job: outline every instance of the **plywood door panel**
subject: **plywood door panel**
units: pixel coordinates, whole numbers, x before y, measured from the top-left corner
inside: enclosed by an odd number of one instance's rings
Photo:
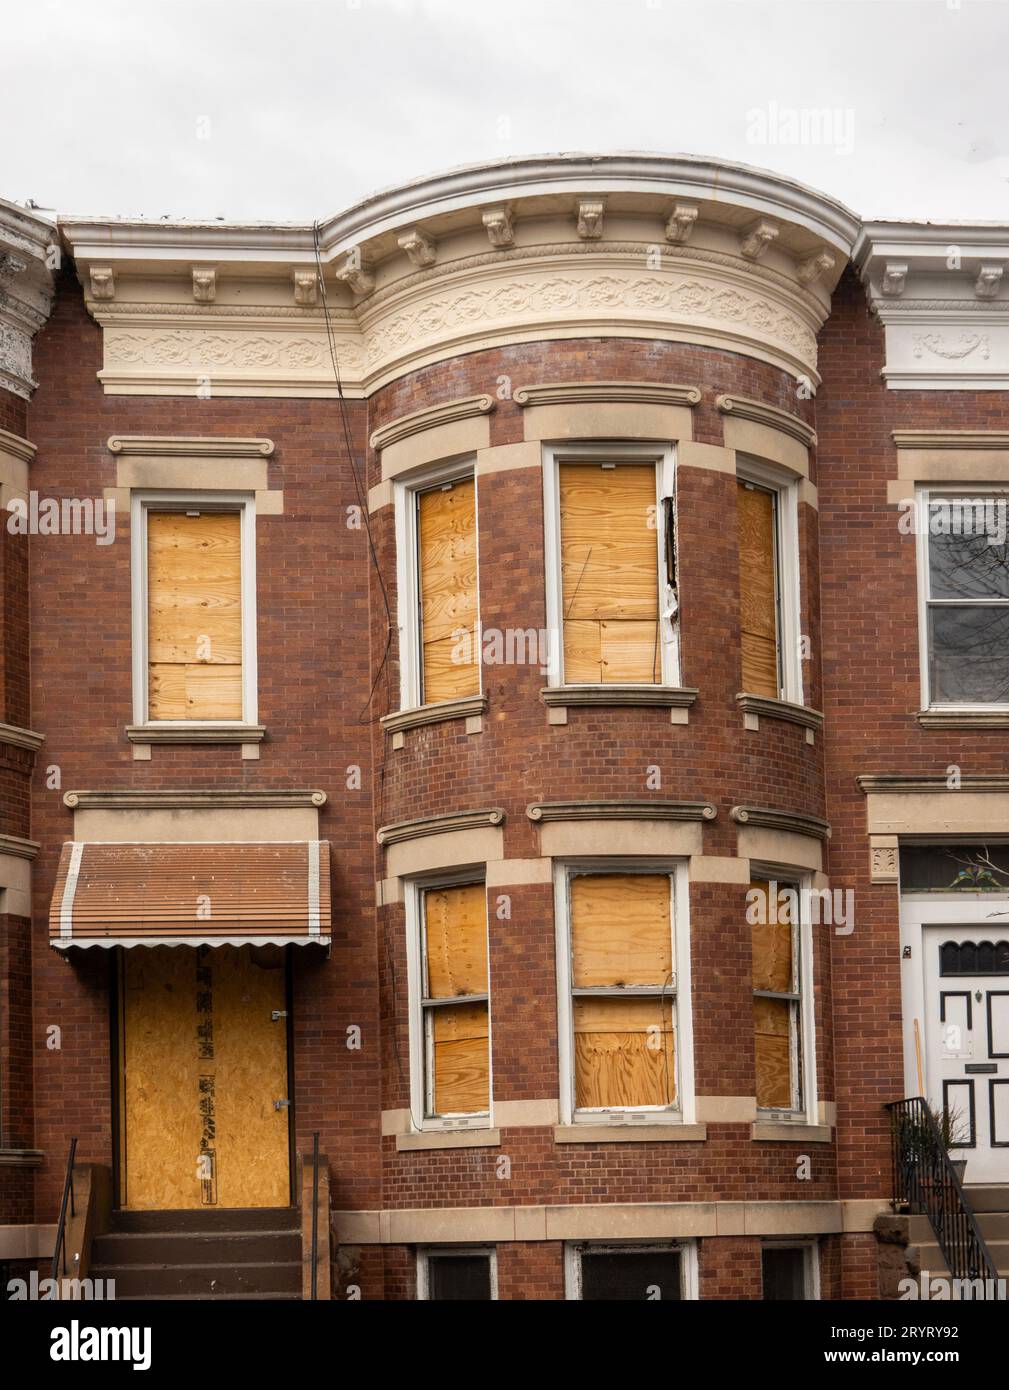
[[[429,998],[453,998],[461,995],[486,993],[488,984],[486,890],[482,883],[426,891],[424,896],[427,966],[427,994]]]
[[[579,1108],[662,1106],[672,1104],[676,1098],[674,1041],[671,1002],[657,998],[575,997],[574,1002],[574,1026],[576,1103]]]
[[[489,1042],[488,1009],[486,1003],[441,1006],[433,1010],[434,1056],[434,1083],[433,1108],[435,1114],[472,1113],[486,1111],[489,1106]]]
[[[241,517],[238,513],[203,513],[192,517],[180,512],[147,512],[149,717],[153,719],[242,718],[241,670],[242,666]]]
[[[427,704],[479,692],[479,669],[476,636],[478,597],[475,482],[471,478],[418,495],[419,582],[422,620],[424,700]]]
[[[775,698],[779,697],[777,610],[775,564],[775,501],[770,492],[739,482],[737,489],[740,589],[740,615],[742,658],[742,688],[744,692]]]
[[[572,876],[570,887],[572,952],[572,972],[574,988],[634,985],[663,985],[672,971],[670,904],[670,881],[667,875],[621,875],[593,874]]]
[[[125,951],[122,1060],[123,1205],[135,1209],[286,1205],[289,1199],[288,1110],[274,1110],[273,1101],[287,1098],[286,1036],[283,1021],[271,1022],[271,1010],[285,1010],[283,955],[279,948],[219,948],[159,947]]]

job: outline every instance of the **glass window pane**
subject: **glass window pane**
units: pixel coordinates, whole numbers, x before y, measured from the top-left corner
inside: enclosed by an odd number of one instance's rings
[[[1009,598],[1009,547],[1006,540],[1006,498],[976,498],[934,499],[929,504],[929,547],[930,597],[934,599]]]
[[[491,1278],[490,1259],[488,1255],[475,1253],[466,1255],[432,1256],[428,1258],[428,1296],[430,1300],[473,1300],[489,1301],[491,1297]]]
[[[805,1277],[806,1261],[806,1251],[800,1248],[769,1248],[762,1250],[763,1300],[805,1300],[808,1296]]]
[[[678,1252],[662,1251],[582,1253],[581,1262],[583,1300],[622,1300],[675,1301],[681,1299],[681,1257]]]
[[[932,701],[939,703],[1009,703],[1009,607],[931,607],[929,611],[930,684]]]

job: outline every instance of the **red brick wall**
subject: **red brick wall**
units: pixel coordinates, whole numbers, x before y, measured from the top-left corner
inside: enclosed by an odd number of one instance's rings
[[[698,1260],[699,1293],[700,1299],[742,1300],[762,1299],[761,1243],[758,1239],[745,1237],[724,1237],[700,1241]]]

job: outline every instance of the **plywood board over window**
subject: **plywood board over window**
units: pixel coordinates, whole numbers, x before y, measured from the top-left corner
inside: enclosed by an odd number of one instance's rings
[[[778,601],[777,596],[776,497],[770,490],[740,481],[737,487],[738,545],[740,585],[740,611],[742,662],[742,691],[776,699],[780,694]]]
[[[571,959],[576,1106],[580,1109],[662,1107],[675,1103],[676,1081],[673,1011],[674,998],[669,876],[664,874],[595,874],[574,875],[570,881]]]
[[[181,511],[147,511],[148,667],[148,718],[152,720],[239,720],[243,717],[242,668],[241,515],[237,512],[202,512],[193,516]]]
[[[423,694],[423,703],[436,703],[479,693],[480,679],[477,633],[478,595],[475,482],[472,478],[457,480],[417,494],[417,512]]]
[[[483,1113],[489,1109],[489,1035],[486,892],[483,882],[427,890],[423,895],[424,945],[424,1023],[429,1114],[436,1115]]]
[[[751,923],[754,1036],[756,1065],[756,1090],[758,1107],[769,1109],[792,1109],[796,1102],[793,1060],[798,1046],[798,1011],[795,933],[788,901],[778,895],[778,886],[759,879],[749,886],[762,894],[763,910],[756,914],[761,920]]]
[[[661,662],[658,587],[656,471],[654,463],[609,465],[564,462],[559,468],[561,560],[565,680],[570,683],[661,683]]]

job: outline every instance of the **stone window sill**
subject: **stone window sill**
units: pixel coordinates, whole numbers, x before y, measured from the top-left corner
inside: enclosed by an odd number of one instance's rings
[[[454,1130],[435,1130],[396,1135],[396,1148],[398,1152],[464,1148],[482,1148],[499,1147],[500,1141],[500,1129],[480,1128]]]
[[[689,709],[695,702],[699,693],[697,688],[675,687],[656,685],[600,685],[544,687],[540,695],[548,707],[574,707],[581,706],[604,707],[630,706]]]
[[[28,1149],[0,1148],[0,1167],[29,1167],[34,1168],[43,1166],[44,1154],[42,1150]]]
[[[249,744],[261,742],[265,737],[265,725],[203,724],[189,726],[182,724],[146,725],[128,725],[125,730],[127,738],[133,744]]]
[[[916,716],[919,723],[923,728],[948,729],[964,728],[979,729],[1002,729],[1009,728],[1009,706],[1004,710],[939,709],[935,708],[919,711]]]
[[[558,1144],[579,1143],[701,1142],[707,1139],[707,1126],[703,1123],[627,1124],[612,1123],[608,1124],[584,1124],[560,1125],[553,1127],[554,1142]]]
[[[744,715],[749,715],[793,723],[816,732],[822,728],[824,721],[822,712],[809,707],[778,699],[753,695],[742,692],[736,694],[736,700]]]
[[[478,718],[487,712],[488,702],[486,695],[479,694],[452,701],[447,701],[396,711],[383,717],[380,722],[387,733],[394,734],[415,728],[456,719]]]
[[[812,1125],[800,1122],[784,1121],[764,1121],[758,1120],[751,1125],[751,1139],[758,1141],[816,1143],[829,1143],[832,1138],[832,1129],[830,1125]]]

